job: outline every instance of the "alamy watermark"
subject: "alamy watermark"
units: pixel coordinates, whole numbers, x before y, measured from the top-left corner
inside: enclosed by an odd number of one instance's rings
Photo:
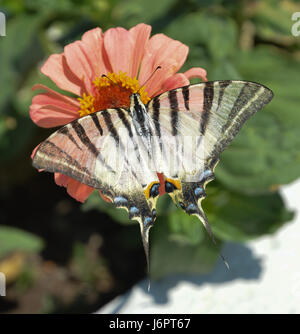
[[[294,12],[291,17],[292,21],[297,21],[292,25],[291,32],[294,37],[296,37],[300,36],[300,12]]]
[[[6,278],[4,274],[5,273],[0,272],[0,296],[6,296]]]
[[[131,186],[135,179],[141,184],[147,183],[155,176],[157,171],[160,171],[172,178],[176,178],[184,173],[184,182],[197,182],[203,180],[205,172],[207,168],[207,161],[214,148],[212,141],[202,136],[172,136],[168,135],[164,136],[130,137],[127,129],[119,128],[119,137],[123,141],[117,140],[116,146],[116,138],[110,135],[105,138],[101,136],[95,147],[102,147],[97,157],[95,165],[95,175],[98,180],[105,179],[110,175],[110,184],[118,186],[119,184]]]
[[[0,12],[0,36],[6,36],[6,17],[4,13],[2,12]]]

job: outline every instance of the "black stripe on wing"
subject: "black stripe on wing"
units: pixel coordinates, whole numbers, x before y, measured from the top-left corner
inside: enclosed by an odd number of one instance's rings
[[[182,87],[182,92],[185,108],[188,110],[190,110],[189,105],[189,86],[186,86]]]
[[[223,132],[229,127],[233,120],[247,104],[251,99],[261,88],[262,87],[258,85],[254,85],[250,83],[246,82],[243,86],[228,116],[228,119],[222,129]]]
[[[102,137],[103,134],[103,130],[100,124],[98,117],[96,113],[93,113],[88,116],[91,118],[99,132]]]
[[[273,96],[273,92],[269,89],[263,85],[252,82],[243,82],[243,85],[228,115],[226,123],[222,126],[221,133],[222,135],[219,139],[215,144],[212,150],[213,154],[208,160],[208,168],[214,168],[219,159],[220,155],[231,142],[237,134],[245,122],[255,113],[263,108],[263,107],[270,102]],[[222,95],[226,96],[226,88],[224,94]],[[231,85],[227,85],[229,90]],[[234,80],[231,84],[235,84]]]
[[[87,147],[92,154],[96,157],[98,156],[99,152],[86,133],[83,126],[80,124],[78,120],[76,120],[69,124],[71,124],[81,142]]]
[[[112,121],[110,113],[106,110],[105,110],[101,112],[101,116],[102,115],[108,130],[113,137],[117,145],[120,143],[120,139],[117,131]]]
[[[116,108],[117,113],[120,119],[127,130],[130,137],[132,138],[133,136],[132,130],[125,113],[121,108]]]
[[[33,159],[33,166],[38,169],[42,169],[49,172],[57,172],[75,179],[88,185],[92,187],[100,189],[102,185],[98,180],[94,179],[87,168],[83,166],[76,160],[70,155],[49,140],[45,140],[39,147]]]
[[[170,105],[170,113],[172,129],[172,135],[176,136],[178,132],[178,111],[179,113],[178,105],[178,101],[177,94],[176,90],[172,90],[168,92],[168,97]]]
[[[128,114],[128,111],[120,108],[116,108],[118,116],[127,130],[129,136],[134,146],[134,150],[136,154],[136,156],[139,162],[140,162],[140,155],[138,145],[134,139],[133,136],[133,134],[131,126],[126,116],[126,111]],[[127,163],[129,164],[129,163],[126,158]]]
[[[209,121],[209,119],[213,102],[214,94],[214,83],[212,82],[207,82],[204,87],[203,108],[202,115],[200,123],[200,131],[201,135],[205,135],[206,128]]]
[[[160,139],[161,135],[160,124],[159,120],[160,108],[160,101],[158,96],[157,96],[152,99],[152,103],[153,113],[152,118],[154,122],[156,133],[156,134]]]
[[[219,109],[222,103],[223,95],[224,97],[225,88],[229,86],[232,82],[231,80],[223,80],[225,81],[220,81],[218,84],[220,88],[219,88],[218,105],[218,109]]]
[[[80,150],[81,150],[81,148],[76,141],[72,134],[70,132],[68,124],[67,126],[63,126],[62,128],[57,131],[57,133],[61,134],[67,137],[68,137],[69,140]]]

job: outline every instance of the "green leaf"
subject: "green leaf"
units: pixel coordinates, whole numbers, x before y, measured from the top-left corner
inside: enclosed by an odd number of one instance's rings
[[[298,91],[300,84],[300,62],[284,56],[275,50],[264,47],[247,53],[239,52],[236,56],[235,64],[244,79],[261,83],[272,89],[274,93],[274,98],[266,108],[255,115],[246,123],[239,134],[221,156],[220,164],[216,169],[216,175],[218,180],[228,187],[240,192],[251,193],[265,192],[277,185],[292,182],[300,176],[300,138],[299,133],[300,115],[299,111],[300,98]]]
[[[169,214],[167,219],[168,223],[169,233],[169,240],[174,241],[183,245],[189,245],[193,246],[199,244],[204,240],[205,236],[205,232],[198,218],[194,216],[189,216],[182,210],[177,210],[171,214]]]
[[[222,244],[218,241],[216,246],[210,239],[207,234],[203,229],[199,220],[195,221],[188,216],[185,218],[180,214],[177,213],[170,217],[159,217],[155,223],[155,225],[151,230],[151,253],[150,270],[151,278],[156,279],[172,274],[177,274],[181,273],[190,274],[203,274],[209,272],[213,267],[218,257],[218,253]],[[192,232],[197,235],[191,236]],[[177,233],[181,231],[182,234]]]
[[[154,20],[156,20],[166,15],[177,1],[175,0],[164,0],[166,1],[154,0],[150,1],[146,0],[128,0],[119,2],[115,9],[114,14],[118,22],[127,27],[131,27],[142,22],[148,23]]]
[[[207,197],[203,202],[203,208],[206,213],[214,234],[220,239],[230,241],[245,241],[267,234],[273,233],[279,229],[283,224],[289,221],[293,218],[293,213],[285,208],[284,203],[279,193],[272,193],[256,196],[248,196],[233,192],[217,187],[210,187],[208,184],[207,191]]]
[[[39,16],[22,15],[15,19],[10,20],[7,25],[7,37],[1,38],[0,51],[1,56],[0,61],[0,83],[2,88],[0,94],[0,111],[3,107],[7,102],[7,99],[13,95],[24,78],[24,73],[25,73],[42,57],[42,53],[38,38],[38,33],[41,22],[43,18]]]
[[[0,49],[1,58],[0,59],[0,85],[1,87],[0,94],[0,156],[2,161],[9,159],[17,155],[29,140],[33,130],[33,125],[29,118],[29,104],[23,105],[22,112],[19,113],[14,107],[14,103],[18,98],[20,88],[26,79],[27,73],[36,62],[42,58],[42,51],[38,37],[38,33],[41,22],[43,18],[39,16],[21,15],[17,19],[9,20],[7,28],[7,36],[1,38]],[[28,88],[31,94],[31,87]]]
[[[195,216],[189,216],[181,210],[177,210],[173,212],[169,212],[165,215],[160,215],[151,231],[151,277],[157,278],[176,273],[204,273],[209,271],[216,261],[221,244],[220,240],[240,242],[248,240],[277,231],[283,224],[289,221],[293,218],[293,213],[287,210],[281,197],[278,193],[270,193],[266,195],[252,196],[248,196],[229,191],[215,184],[207,186],[207,197],[203,202],[203,207],[217,241],[217,248],[210,239],[201,222]]]
[[[281,43],[285,44],[289,44],[293,42],[297,42],[297,39],[292,36],[291,32],[291,28],[294,22],[291,19],[293,12],[300,12],[300,7],[299,3],[288,1],[267,0],[258,2],[254,9],[252,13],[251,18],[255,25],[256,32],[260,38],[270,40]]]
[[[171,37],[179,40],[183,43],[187,44],[192,50],[194,46],[200,46],[205,47],[209,54],[210,59],[218,62],[234,52],[237,44],[237,29],[233,20],[228,17],[216,15],[212,15],[207,12],[197,12],[185,15],[178,19],[173,21],[165,30],[166,34]],[[201,58],[199,57],[198,61],[201,62]]]
[[[18,251],[33,252],[37,252],[41,251],[44,246],[42,239],[30,233],[17,228],[7,227],[9,226],[0,225],[0,257],[4,256],[10,252],[18,250]]]
[[[115,207],[112,203],[109,203],[103,200],[97,191],[95,191],[86,201],[81,207],[82,211],[86,211],[94,209],[98,210],[107,214],[113,219],[118,222],[124,224],[132,224],[132,220],[130,220],[128,216],[128,212],[124,209],[116,208]]]

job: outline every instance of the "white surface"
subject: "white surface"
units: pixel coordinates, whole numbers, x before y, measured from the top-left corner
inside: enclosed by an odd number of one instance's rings
[[[283,187],[281,191],[288,207],[296,212],[295,219],[279,230],[276,234],[243,244],[237,244],[229,243],[225,245],[222,252],[230,264],[230,272],[220,260],[215,269],[209,275],[177,276],[168,277],[158,282],[152,282],[151,291],[147,293],[147,281],[142,281],[126,294],[117,298],[99,310],[99,313],[221,313],[300,313],[300,180],[290,185]]]

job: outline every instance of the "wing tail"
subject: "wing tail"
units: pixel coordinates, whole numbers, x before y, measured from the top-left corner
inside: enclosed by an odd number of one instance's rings
[[[213,234],[207,218],[203,210],[201,205],[201,201],[206,197],[205,188],[205,184],[208,180],[200,182],[181,182],[181,189],[176,191],[177,192],[172,195],[175,196],[181,207],[187,214],[196,216],[201,222],[204,226],[210,238],[215,245],[217,244]],[[220,251],[219,255],[222,260],[228,269],[229,269],[228,263]]]

